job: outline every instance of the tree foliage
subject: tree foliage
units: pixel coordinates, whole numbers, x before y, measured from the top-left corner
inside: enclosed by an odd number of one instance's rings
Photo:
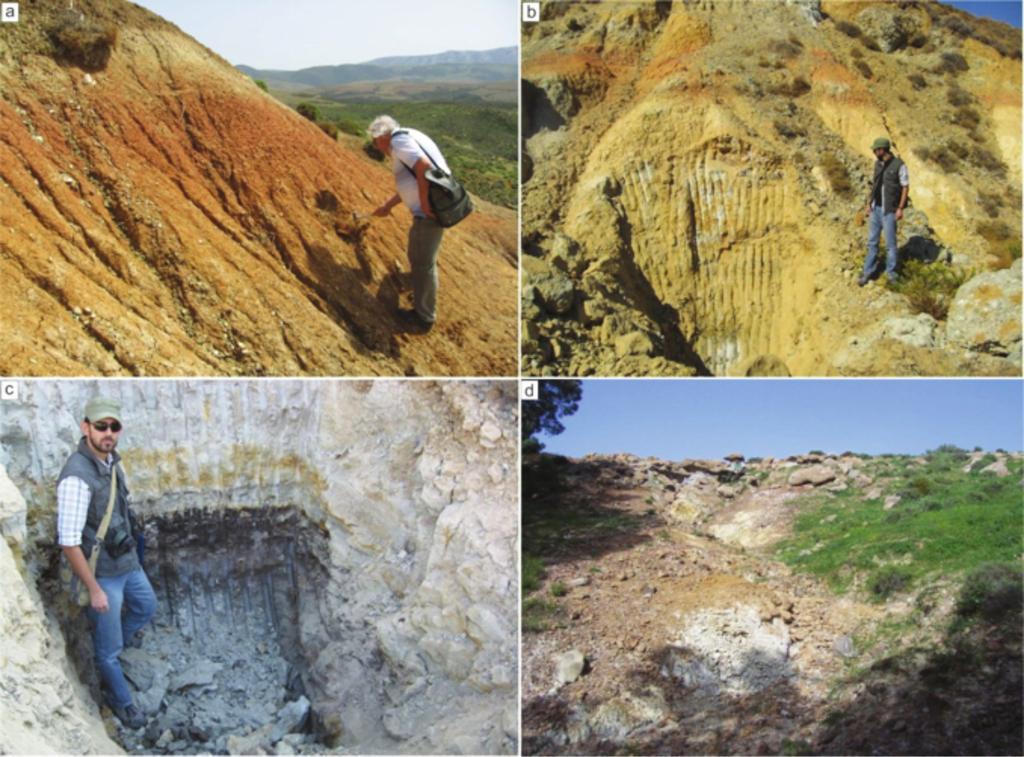
[[[549,435],[556,435],[565,430],[559,418],[571,415],[577,411],[582,394],[582,386],[580,380],[542,380],[538,382],[538,398],[531,400],[525,398],[522,402],[522,440],[532,439],[539,431]]]

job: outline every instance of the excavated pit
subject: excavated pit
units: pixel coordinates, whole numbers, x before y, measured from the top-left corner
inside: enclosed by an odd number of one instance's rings
[[[159,603],[153,622],[142,631],[140,646],[125,648],[121,662],[137,705],[149,718],[148,726],[135,732],[120,728],[119,741],[131,753],[254,753],[263,745],[286,744],[296,752],[320,752],[335,740],[310,704],[310,677],[300,630],[307,615],[323,620],[321,595],[328,580],[328,536],[292,506],[246,509],[181,511],[146,522],[144,564]],[[91,643],[82,644],[82,615],[64,632],[96,696],[99,692],[91,662]],[[339,629],[351,634],[345,619],[334,618]]]

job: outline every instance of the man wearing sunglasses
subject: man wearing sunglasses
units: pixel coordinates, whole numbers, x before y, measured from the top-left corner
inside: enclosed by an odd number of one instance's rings
[[[74,573],[90,592],[90,606],[87,610],[91,624],[97,668],[107,691],[108,703],[126,728],[137,729],[146,725],[146,719],[134,704],[119,661],[122,650],[154,615],[157,603],[152,587],[139,561],[129,512],[130,496],[116,448],[122,427],[120,404],[107,398],[94,398],[87,403],[81,429],[83,435],[76,450],[65,463],[57,482],[58,516],[57,520],[58,542]],[[106,534],[99,544],[97,537],[110,502],[112,471],[116,467],[116,493]],[[93,549],[100,549],[94,577],[88,562]]]

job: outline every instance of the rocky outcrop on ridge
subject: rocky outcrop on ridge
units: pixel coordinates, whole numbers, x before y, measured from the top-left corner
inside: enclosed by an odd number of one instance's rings
[[[440,259],[439,324],[428,334],[410,333],[394,313],[410,289],[405,249],[410,216],[402,207],[367,224],[366,216],[395,192],[390,170],[363,154],[360,139],[331,140],[313,124],[270,97],[227,62],[154,14],[123,0],[82,0],[71,11],[63,0],[42,0],[23,6],[19,24],[4,24],[0,40],[0,279],[0,327],[4,334],[0,373],[10,375],[510,375],[516,373],[516,214],[480,201],[477,212],[445,236]]]
[[[517,745],[517,402],[514,382],[343,382],[103,382],[102,392],[122,400],[126,421],[120,447],[134,502],[147,532],[147,568],[161,601],[154,624],[125,661],[150,724],[141,732],[124,732],[105,708],[100,710],[84,616],[69,614],[54,576],[54,477],[79,438],[76,419],[98,382],[23,382],[19,401],[4,401],[0,418],[0,566],[0,629],[3,633],[0,751],[17,753],[114,753],[121,746],[141,753],[320,753],[331,749],[363,753],[514,753]]]
[[[879,284],[857,287],[868,230],[856,220],[870,188],[872,139],[887,135],[911,172],[911,205],[899,229],[902,259],[936,260],[966,274],[1008,264],[1020,227],[1020,39],[1016,31],[933,2],[741,2],[701,0],[693,2],[543,3],[541,22],[523,25],[524,162],[522,299],[524,371],[540,375],[1019,375],[1019,298],[993,313],[966,290],[956,295],[959,312],[948,321],[906,322],[918,318],[907,298]],[[969,337],[959,323],[972,320]]]

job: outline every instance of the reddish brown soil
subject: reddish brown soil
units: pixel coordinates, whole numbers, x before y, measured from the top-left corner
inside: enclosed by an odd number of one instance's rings
[[[45,32],[67,3],[39,2],[23,8],[21,23],[0,35],[0,322],[3,333],[0,373],[10,375],[508,375],[516,373],[516,215],[511,211],[478,202],[479,211],[445,235],[439,260],[439,321],[429,334],[411,332],[393,314],[398,304],[408,305],[409,292],[405,242],[411,216],[401,207],[360,234],[352,214],[368,214],[395,191],[389,169],[365,156],[354,138],[339,143],[264,93],[222,59],[159,18],[126,2],[77,2],[89,19],[117,24],[119,39],[104,69],[88,71],[57,59]]]

